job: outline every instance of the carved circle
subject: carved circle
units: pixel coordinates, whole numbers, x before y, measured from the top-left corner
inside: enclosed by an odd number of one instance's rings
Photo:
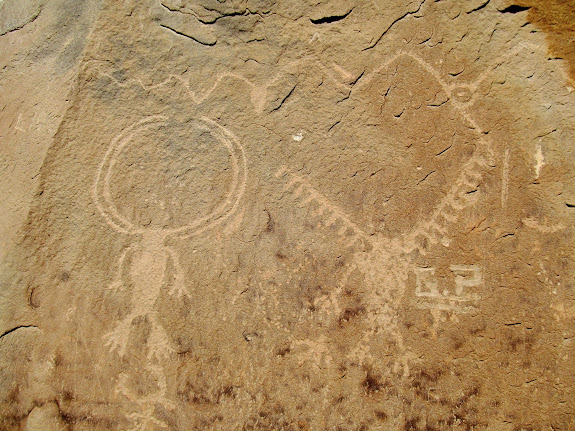
[[[93,197],[99,212],[113,228],[120,232],[130,234],[138,234],[154,232],[162,236],[175,235],[184,238],[201,232],[223,221],[235,212],[244,192],[247,174],[245,157],[243,149],[236,137],[226,129],[212,120],[205,117],[194,120],[202,130],[210,134],[229,153],[231,168],[231,179],[227,192],[221,202],[206,214],[195,218],[184,225],[175,227],[150,227],[137,225],[134,221],[119,211],[117,205],[112,197],[112,185],[110,180],[117,163],[118,157],[122,151],[137,141],[136,137],[149,129],[162,127],[167,125],[167,116],[153,116],[145,118],[129,127],[113,139],[100,165],[96,176]]]

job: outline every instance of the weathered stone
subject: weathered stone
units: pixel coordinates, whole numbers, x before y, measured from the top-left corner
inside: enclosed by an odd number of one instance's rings
[[[572,145],[574,137],[573,12],[564,2],[477,0],[276,2],[259,0],[5,1],[0,3],[0,135],[3,139],[1,174],[2,186],[0,336],[0,429],[55,430],[572,430],[575,426],[574,268],[572,247],[575,198]]]

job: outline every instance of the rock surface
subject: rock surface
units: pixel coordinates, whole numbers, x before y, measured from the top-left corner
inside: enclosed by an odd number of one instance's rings
[[[436,0],[323,1],[205,0],[5,0],[0,2],[0,178],[2,191],[0,233],[0,430],[504,430],[575,430],[575,268],[573,264],[575,97],[572,1]]]

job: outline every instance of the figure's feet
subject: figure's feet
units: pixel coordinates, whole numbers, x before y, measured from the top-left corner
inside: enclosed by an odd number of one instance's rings
[[[128,318],[118,324],[114,330],[104,335],[103,337],[105,344],[109,348],[111,352],[117,351],[120,357],[124,356],[129,338],[130,332],[129,326],[132,320]]]
[[[131,431],[145,431],[153,429],[153,424],[163,428],[168,428],[168,425],[164,422],[156,418],[152,415],[147,413],[131,413],[126,416],[133,421],[133,427],[128,430]]]
[[[109,285],[108,285],[106,289],[116,293],[123,289],[124,286],[123,285],[122,281],[119,279],[118,279],[114,281]]]
[[[174,282],[170,288],[169,293],[171,295],[177,295],[178,298],[182,298],[184,296],[191,298],[191,294],[185,284],[184,281],[183,277],[176,277],[174,281]]]
[[[173,410],[176,408],[176,404],[167,398],[166,397],[162,397],[158,399],[157,402],[158,403],[165,407],[165,408],[169,410]]]

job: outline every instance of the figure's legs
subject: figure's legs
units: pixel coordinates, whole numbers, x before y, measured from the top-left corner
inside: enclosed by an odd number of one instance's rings
[[[191,299],[191,295],[185,284],[184,272],[180,265],[178,255],[170,248],[166,246],[166,251],[171,259],[174,270],[174,278],[173,283],[169,291],[170,295],[177,295],[180,299],[183,295]]]
[[[137,411],[133,411],[125,416],[132,422],[132,427],[127,431],[143,431],[156,429],[154,425],[164,428],[168,428],[167,424],[161,420],[157,419],[154,415],[157,404],[160,404],[170,410],[174,410],[176,406],[173,402],[166,397],[167,387],[166,377],[163,368],[159,365],[147,365],[145,369],[149,371],[148,378],[155,379],[158,388],[156,392],[149,393],[144,396],[135,393],[130,386],[128,381],[128,377],[125,373],[121,373],[119,377],[116,390],[127,398],[131,402],[137,405]]]
[[[154,424],[163,428],[168,428],[168,425],[164,422],[154,417],[152,411],[147,411],[144,413],[131,413],[126,416],[134,422],[134,427],[128,431],[147,431],[155,429],[153,426]]]
[[[151,323],[151,332],[148,341],[148,359],[150,360],[154,359],[157,361],[168,357],[168,355],[174,351],[170,346],[168,336],[164,329],[154,316],[148,315]]]

